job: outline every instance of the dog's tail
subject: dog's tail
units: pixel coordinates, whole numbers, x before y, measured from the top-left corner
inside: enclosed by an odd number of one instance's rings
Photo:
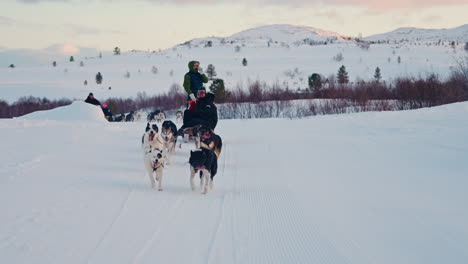
[[[217,155],[217,157],[219,157],[221,153],[222,147],[223,146],[221,137],[218,135],[216,135],[218,143],[217,145],[217,149],[215,151]]]

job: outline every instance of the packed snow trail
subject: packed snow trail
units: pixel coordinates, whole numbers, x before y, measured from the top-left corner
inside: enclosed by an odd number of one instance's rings
[[[190,191],[188,156],[193,143],[182,144],[164,173],[163,192],[152,190],[144,168],[140,145],[145,123],[111,123],[79,120],[45,121],[42,114],[29,119],[0,120],[0,143],[3,147],[0,168],[0,263],[360,263],[465,263],[468,258],[468,212],[467,208],[468,161],[468,104],[462,103],[414,111],[325,116],[296,120],[221,120],[217,129],[224,142],[214,189],[206,195]]]

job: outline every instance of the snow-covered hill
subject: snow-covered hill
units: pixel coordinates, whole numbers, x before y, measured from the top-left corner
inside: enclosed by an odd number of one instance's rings
[[[219,37],[213,38],[203,38],[190,41],[180,45],[205,46],[209,40],[212,45],[231,45],[247,47],[282,46],[319,44],[330,43],[345,39],[345,37],[337,33],[311,27],[282,24],[277,24],[275,25],[270,25],[249,29],[224,38]]]
[[[224,140],[214,191],[205,196],[190,190],[188,156],[193,144],[183,144],[176,152],[173,163],[165,168],[163,192],[152,191],[144,170],[140,141],[146,123],[107,123],[95,122],[96,107],[79,102],[72,105],[33,116],[0,121],[0,144],[3,150],[0,155],[0,263],[111,263],[116,264],[139,263],[295,263],[348,264],[377,263],[465,264],[468,257],[468,212],[466,208],[468,179],[467,102],[412,111],[355,114],[335,116],[323,116],[298,120],[275,119],[263,120],[221,120],[216,130]],[[79,108],[86,121],[68,115]]]
[[[62,55],[60,60],[55,56],[51,56],[49,61],[39,65],[25,66],[11,58],[0,69],[0,99],[12,102],[23,96],[33,95],[37,97],[83,99],[92,91],[101,101],[111,97],[134,97],[141,92],[151,95],[167,92],[172,85],[182,85],[184,74],[188,71],[187,64],[190,60],[199,60],[204,70],[210,64],[214,65],[217,74],[216,78],[223,78],[227,89],[247,89],[249,84],[257,80],[271,86],[276,85],[294,90],[308,88],[308,77],[313,73],[319,73],[325,77],[334,76],[342,65],[346,66],[351,83],[360,80],[373,80],[376,67],[381,69],[382,80],[390,82],[399,77],[424,77],[432,73],[438,74],[442,79],[447,77],[456,65],[456,60],[468,55],[464,48],[464,43],[460,42],[454,47],[446,44],[454,38],[445,39],[445,45],[430,45],[420,42],[371,45],[369,49],[362,49],[353,41],[345,40],[338,34],[312,28],[286,25],[270,25],[249,30],[224,38],[206,38],[194,40],[163,51],[136,51],[124,52],[119,56],[111,55],[111,52],[103,52],[103,58],[98,58],[98,51],[74,55],[75,62],[69,62],[69,56]],[[103,83],[98,86],[95,81],[95,76],[99,71],[103,77]],[[336,60],[337,54],[342,54],[342,61]],[[12,63],[17,67],[13,69],[7,67]],[[242,65],[244,57],[247,61],[247,66]],[[52,66],[52,61],[57,61],[57,67]],[[0,55],[9,51],[0,51]]]
[[[365,40],[372,41],[386,40],[395,41],[430,41],[434,42],[443,41],[468,42],[468,24],[457,27],[448,29],[424,29],[408,27],[409,28],[400,28],[390,32],[381,34],[373,35],[365,38]]]

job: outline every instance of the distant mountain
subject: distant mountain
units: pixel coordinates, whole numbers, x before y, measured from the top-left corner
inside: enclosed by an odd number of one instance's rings
[[[440,40],[445,41],[457,41],[468,42],[468,24],[466,24],[461,26],[449,29],[424,29],[408,27],[404,28],[400,28],[390,32],[381,34],[373,35],[365,38],[365,40],[372,41],[386,40],[395,41],[407,40],[410,41],[436,41]]]
[[[235,34],[229,37],[229,39],[238,40],[257,40],[261,39],[266,40],[270,40],[288,43],[293,43],[305,39],[309,39],[319,41],[326,41],[329,39],[344,39],[344,37],[337,33],[323,30],[311,27],[301,26],[297,26],[282,24],[276,25],[269,25],[255,28],[243,31]]]
[[[5,65],[7,65],[13,64],[18,67],[25,66],[40,66],[50,64],[54,61],[61,62],[69,60],[70,56],[75,56],[75,60],[81,57],[85,57],[98,56],[99,52],[97,49],[80,47],[67,44],[56,44],[43,49],[0,49],[0,60],[4,65],[1,64],[0,67],[6,67]]]
[[[337,33],[311,27],[282,24],[277,24],[253,28],[234,34],[228,37],[215,37],[194,39],[180,45],[205,45],[209,42],[214,45],[221,44],[242,44],[250,46],[254,46],[259,45],[264,46],[268,44],[273,45],[278,45],[323,44],[332,42],[345,40],[345,37]]]

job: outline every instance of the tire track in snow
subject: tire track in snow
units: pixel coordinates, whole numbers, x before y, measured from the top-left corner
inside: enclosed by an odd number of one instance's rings
[[[150,237],[144,244],[140,251],[137,252],[131,263],[134,264],[138,263],[141,259],[151,247],[152,244],[156,241],[157,241],[159,235],[163,232],[163,228],[168,226],[176,216],[176,212],[177,212],[179,208],[181,208],[186,196],[187,195],[181,195],[178,199],[170,212],[170,215],[165,219],[167,220],[163,223],[165,224],[160,224],[152,234]]]
[[[90,263],[91,260],[98,250],[106,238],[111,232],[114,227],[116,222],[120,219],[125,211],[127,205],[129,200],[135,189],[134,185],[128,193],[126,197],[123,202],[122,202],[118,213],[114,218],[112,222],[108,228],[105,232],[101,237],[98,243],[94,249],[92,251],[88,257],[86,263]]]

